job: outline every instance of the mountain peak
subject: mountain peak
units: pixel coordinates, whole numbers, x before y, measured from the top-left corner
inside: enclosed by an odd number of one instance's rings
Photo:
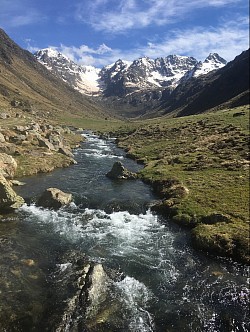
[[[103,95],[106,97],[112,96],[125,97],[131,95],[136,92],[155,89],[159,90],[164,88],[175,89],[182,79],[186,80],[190,78],[205,74],[212,70],[217,69],[225,65],[226,61],[220,57],[217,53],[210,53],[204,62],[198,62],[195,58],[182,55],[173,54],[163,57],[152,59],[147,56],[143,56],[136,59],[133,62],[120,59],[111,64],[99,69],[92,67],[80,66],[52,48],[49,48],[38,51],[35,55],[39,61],[70,85],[84,94],[95,96]]]
[[[206,63],[209,62],[214,61],[212,62],[223,64],[225,65],[227,62],[226,60],[221,57],[220,57],[218,53],[210,53],[207,58],[206,58],[204,62]]]
[[[227,61],[221,57],[216,53],[210,53],[207,58],[203,61],[199,61],[194,68],[187,72],[183,78],[182,77],[181,82],[184,82],[193,77],[198,77],[202,75],[204,75],[214,70],[217,70],[223,67],[227,64]]]
[[[59,52],[53,48],[44,48],[34,53],[35,57],[41,62],[46,59],[58,59],[62,60],[63,59],[70,62],[71,60],[65,55],[60,52]]]

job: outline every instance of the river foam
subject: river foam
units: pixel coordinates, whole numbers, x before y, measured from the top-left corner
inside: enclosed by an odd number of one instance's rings
[[[111,213],[107,213],[103,210],[89,209],[79,209],[73,204],[68,208],[63,208],[55,211],[38,207],[34,205],[29,206],[25,204],[19,210],[26,213],[26,218],[31,219],[42,225],[49,225],[51,229],[54,233],[65,237],[74,243],[81,243],[84,251],[86,245],[90,252],[98,258],[102,249],[102,258],[105,259],[107,255],[119,258],[128,257],[140,264],[146,265],[153,269],[166,268],[165,264],[170,260],[164,254],[162,247],[164,242],[168,247],[168,252],[171,252],[173,238],[170,232],[167,232],[166,227],[158,221],[158,217],[149,210],[144,214],[142,213],[138,215],[129,213],[128,211],[115,211]]]
[[[215,259],[193,250],[190,245],[190,237],[185,231],[167,220],[162,220],[147,209],[148,203],[155,199],[147,186],[139,181],[112,181],[104,175],[111,169],[114,159],[125,155],[109,140],[99,140],[97,136],[86,134],[87,139],[81,149],[74,151],[78,164],[66,169],[56,171],[51,175],[40,175],[32,180],[27,188],[28,194],[36,187],[42,189],[59,185],[61,190],[73,193],[76,204],[54,211],[41,208],[34,205],[29,206],[25,205],[17,212],[21,218],[24,229],[32,225],[31,238],[34,234],[41,240],[41,232],[46,239],[45,243],[54,248],[54,242],[59,247],[72,247],[86,254],[93,261],[113,270],[117,270],[123,274],[123,279],[112,283],[112,290],[122,307],[120,322],[127,317],[127,328],[121,331],[138,332],[165,332],[166,330],[217,332],[249,331],[248,305],[249,301],[247,285],[247,269],[222,259]],[[125,167],[136,172],[138,166],[131,160],[124,159]],[[67,273],[69,262],[63,260],[57,268],[63,273]],[[50,250],[47,255],[54,254],[54,250]]]

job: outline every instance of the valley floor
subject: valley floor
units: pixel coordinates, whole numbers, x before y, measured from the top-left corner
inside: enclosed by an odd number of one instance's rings
[[[124,121],[73,119],[64,119],[64,124],[72,125],[118,137],[118,146],[126,150],[127,156],[144,164],[144,168],[138,175],[145,181],[150,183],[161,199],[153,208],[181,225],[192,229],[193,244],[198,248],[242,262],[249,262],[249,133],[249,106],[244,106],[236,108],[198,115],[179,118],[161,118],[144,121]],[[71,130],[53,127],[48,127],[44,133],[40,127],[40,142],[34,134],[34,128],[25,134],[20,132],[27,125],[26,120],[16,119],[23,126],[11,131],[16,120],[0,120],[0,124],[5,137],[9,135],[9,141],[1,143],[2,147],[1,153],[12,154],[18,164],[15,177],[20,177],[37,173],[50,171],[57,167],[63,167],[69,165],[72,159],[64,153],[50,150],[41,140],[53,134],[56,141],[59,135],[68,148],[76,145],[81,138],[77,135],[72,135]]]

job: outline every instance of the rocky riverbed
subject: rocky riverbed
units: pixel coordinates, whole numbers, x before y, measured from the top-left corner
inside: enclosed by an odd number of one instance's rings
[[[91,134],[85,134],[86,139],[81,148],[74,151],[74,157],[77,163],[67,168],[58,168],[52,173],[42,173],[20,179],[27,185],[16,187],[17,193],[29,202],[11,214],[3,216],[0,223],[1,264],[0,297],[0,328],[15,331],[37,331],[41,330],[107,332],[111,331],[132,332],[138,331],[161,332],[168,330],[204,331],[208,332],[217,330],[225,332],[236,330],[248,331],[249,323],[247,306],[249,293],[247,287],[247,267],[221,258],[213,258],[192,249],[188,232],[164,218],[151,212],[149,206],[157,198],[149,187],[138,179],[110,179],[106,175],[112,168],[115,162],[121,161],[124,166],[123,172],[137,173],[142,167],[131,160],[125,158],[124,152],[116,147],[113,140],[103,140]],[[56,187],[66,193],[72,194],[73,202],[59,209],[40,207],[38,201],[45,189]],[[60,198],[61,192],[50,189],[54,194]]]
[[[76,162],[73,157],[72,148],[79,146],[79,143],[83,138],[65,126],[46,124],[42,121],[38,122],[34,122],[24,125],[20,125],[10,126],[6,128],[0,128],[0,211],[19,207],[24,201],[20,196],[16,195],[12,185],[17,185],[22,184],[17,181],[13,181],[13,178],[45,172],[50,172],[56,168],[61,167],[66,167]]]

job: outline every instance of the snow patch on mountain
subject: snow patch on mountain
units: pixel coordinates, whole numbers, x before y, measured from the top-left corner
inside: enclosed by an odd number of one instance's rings
[[[103,84],[100,79],[99,77],[100,69],[96,68],[92,66],[80,66],[82,67],[82,71],[80,73],[80,78],[77,82],[77,88],[80,92],[85,91],[85,94],[90,95],[99,95],[103,88]]]
[[[55,50],[50,48],[46,48],[39,51],[35,53],[35,56],[40,63],[41,63],[56,75],[80,92],[87,95],[99,95],[103,88],[103,83],[101,82],[99,77],[100,69],[96,68],[92,66],[83,66],[77,64],[61,53]]]

